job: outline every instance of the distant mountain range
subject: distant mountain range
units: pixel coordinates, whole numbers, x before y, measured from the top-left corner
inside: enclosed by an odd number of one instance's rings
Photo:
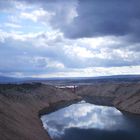
[[[31,78],[33,77],[26,78],[28,77],[23,78],[11,77],[0,76],[0,81],[1,85],[3,82],[4,84],[7,83],[16,83],[33,82],[45,82],[49,84],[50,82],[50,84],[57,83],[63,84],[64,83],[89,83],[98,82],[115,81],[140,81],[140,75],[114,75],[112,76],[108,76],[92,77],[72,77],[64,78],[66,77],[58,78]]]

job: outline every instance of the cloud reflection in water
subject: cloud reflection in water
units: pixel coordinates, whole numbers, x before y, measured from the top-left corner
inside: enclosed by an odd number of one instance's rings
[[[68,107],[64,108],[52,113],[42,116],[41,119],[43,123],[44,128],[47,130],[52,138],[61,136],[62,135],[63,135],[65,130],[71,128],[93,129],[97,129],[112,130],[124,129],[124,127],[123,122],[125,121],[121,112],[115,108],[113,107],[102,106],[98,106],[93,104],[87,103],[85,101],[81,101],[81,102],[72,105]]]

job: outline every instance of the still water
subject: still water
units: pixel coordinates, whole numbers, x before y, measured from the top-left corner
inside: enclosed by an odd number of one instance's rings
[[[42,116],[41,119],[43,123],[43,127],[47,130],[50,136],[53,140],[140,140],[140,116],[125,115],[115,108],[114,107],[100,106],[88,103],[84,102],[86,101],[82,101],[80,102],[64,108],[52,113],[48,114]]]

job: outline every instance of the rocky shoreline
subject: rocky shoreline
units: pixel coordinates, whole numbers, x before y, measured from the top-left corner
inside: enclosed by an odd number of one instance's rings
[[[135,83],[106,83],[98,84],[87,86],[78,86],[75,93],[72,92],[65,89],[60,89],[53,86],[44,85],[39,83],[29,84],[25,84],[15,85],[17,84],[0,85],[0,140],[50,140],[50,138],[46,131],[43,128],[42,123],[39,117],[47,112],[48,113],[69,105],[78,101],[84,99],[89,102],[96,104],[104,105],[108,105],[112,106],[113,105],[120,110],[125,111],[136,114],[140,114],[140,82]]]

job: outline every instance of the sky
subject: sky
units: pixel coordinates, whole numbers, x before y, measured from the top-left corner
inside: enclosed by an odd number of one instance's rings
[[[117,75],[136,74],[140,74],[140,7],[140,0],[64,0],[0,0],[0,76],[29,77],[79,77],[100,76]]]

